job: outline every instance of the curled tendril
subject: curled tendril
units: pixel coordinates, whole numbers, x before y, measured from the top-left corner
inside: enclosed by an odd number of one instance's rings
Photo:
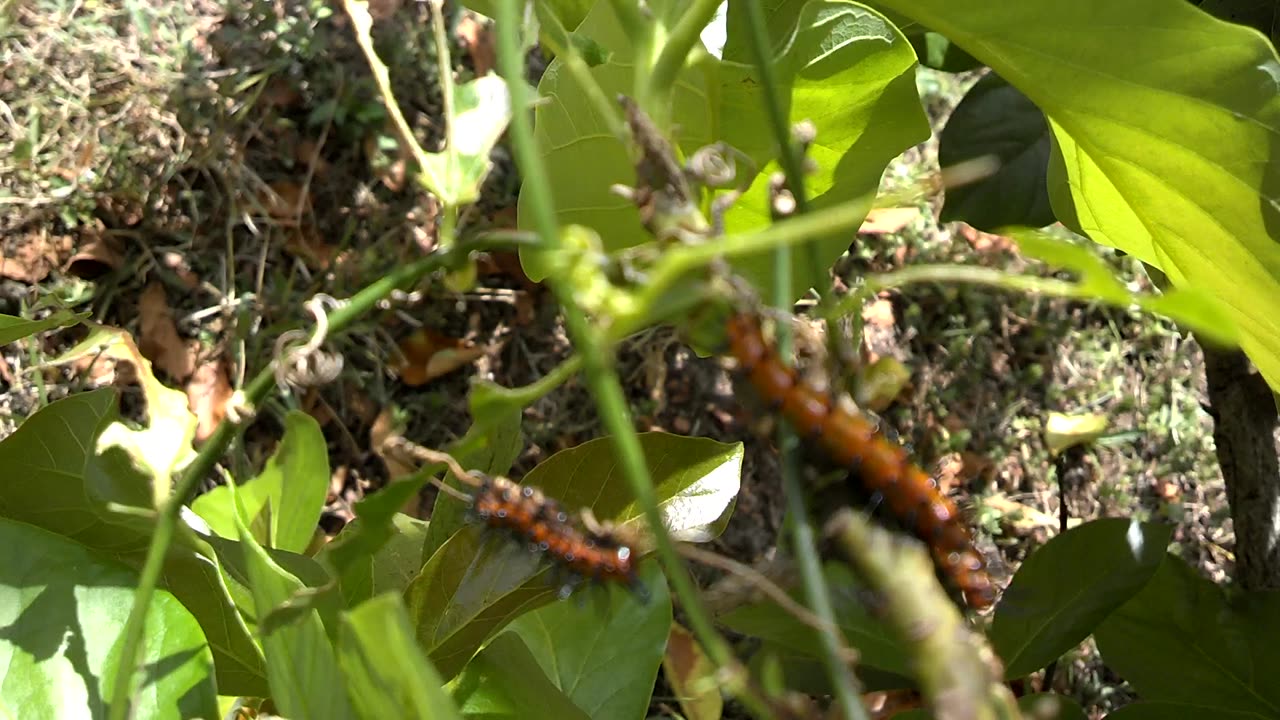
[[[325,352],[321,348],[327,338],[328,320],[326,309],[335,309],[342,303],[326,294],[319,294],[306,302],[305,307],[316,319],[315,329],[309,336],[305,331],[297,329],[284,332],[275,342],[275,378],[281,389],[318,386],[331,382],[337,378],[344,366],[344,359],[340,354]]]

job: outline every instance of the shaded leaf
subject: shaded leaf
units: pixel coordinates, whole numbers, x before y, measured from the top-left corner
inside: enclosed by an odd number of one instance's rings
[[[1275,716],[1270,715],[1230,710],[1219,707],[1204,705],[1139,701],[1110,712],[1107,716],[1108,720],[1184,720],[1188,718],[1210,717],[1223,720],[1261,720]]]
[[[1027,95],[1048,116],[1055,143],[1048,183],[1055,214],[1063,223],[1101,243],[1122,249],[1163,271],[1176,287],[1201,289],[1222,303],[1241,332],[1241,345],[1273,387],[1280,387],[1280,166],[1275,157],[1280,147],[1280,62],[1272,45],[1257,31],[1219,21],[1187,3],[1164,0],[1136,0],[1120,3],[1065,3],[1043,0],[996,4],[980,0],[880,0],[882,4],[946,35]]]
[[[940,220],[946,222],[961,220],[979,229],[991,231],[1010,225],[1041,227],[1055,222],[1046,184],[1046,178],[1051,146],[1049,128],[1042,112],[1031,100],[994,73],[985,76],[969,90],[947,121],[939,140],[938,161],[945,178],[948,170],[966,162],[990,158],[999,163],[994,173],[962,185],[948,185]]]
[[[415,495],[425,482],[424,478],[393,483],[360,501],[355,507],[356,518],[344,528],[337,538],[324,547],[317,557],[333,570],[347,605],[354,606],[378,593],[405,588],[423,567],[422,547],[429,524],[396,512],[407,499]]]
[[[389,718],[420,718],[427,720],[459,718],[454,703],[442,687],[443,681],[423,656],[413,637],[413,631],[400,596],[394,593],[376,596],[356,607],[343,617],[337,654],[346,680],[348,692],[360,717],[369,720]]]
[[[641,578],[647,597],[643,598],[625,588],[614,585],[587,588],[584,608],[570,602],[553,603],[517,618],[509,627],[509,631],[519,635],[550,681],[590,717],[602,720],[643,716],[650,703],[654,679],[663,656],[672,622],[672,609],[665,579],[656,563],[650,562],[641,565]]]
[[[586,720],[589,716],[573,704],[545,675],[532,655],[515,633],[502,633],[467,666],[467,670],[449,685],[449,689],[463,716],[469,718],[536,720]]]
[[[1049,664],[1087,638],[1111,613],[1143,589],[1161,564],[1172,535],[1172,527],[1109,517],[1084,524],[1051,539],[1029,556],[1014,576],[998,604],[988,639],[1005,665],[1005,678],[1021,678]]]
[[[62,309],[54,312],[42,320],[30,320],[8,315],[0,315],[0,346],[5,345],[50,329],[59,328],[73,325],[90,317],[91,313],[75,313],[67,309]]]
[[[1094,632],[1099,649],[1108,665],[1130,682],[1145,701],[1214,707],[1216,711],[1255,713],[1267,717],[1280,716],[1280,690],[1272,680],[1280,671],[1280,656],[1276,655],[1274,639],[1280,631],[1280,591],[1243,593],[1229,600],[1221,588],[1203,578],[1184,561],[1169,554],[1143,591],[1115,612]]]
[[[0,564],[0,664],[4,669],[0,703],[14,717],[105,717],[112,684],[119,669],[119,636],[132,607],[138,572],[110,561],[65,538],[24,523],[0,519],[0,546],[13,549]],[[159,718],[217,717],[218,709],[212,657],[198,623],[173,595],[158,589],[148,610],[141,655],[140,687],[135,686],[133,711],[138,717]]]

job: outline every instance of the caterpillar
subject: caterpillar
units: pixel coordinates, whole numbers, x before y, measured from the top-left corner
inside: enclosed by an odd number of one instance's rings
[[[869,419],[842,407],[832,395],[803,381],[795,369],[784,363],[774,347],[766,339],[757,316],[742,312],[733,314],[726,323],[730,352],[737,360],[739,368],[766,403],[784,416],[801,436],[817,446],[842,467],[854,469],[868,489],[882,496],[891,512],[926,541],[937,566],[962,593],[967,603],[975,609],[985,609],[994,602],[995,589],[982,556],[973,546],[972,538],[956,506],[940,494],[930,476],[911,460],[905,448],[884,436]]]
[[[557,502],[532,486],[523,486],[503,477],[491,477],[474,473],[469,474],[478,481],[471,499],[471,512],[489,527],[508,531],[550,557],[553,563],[569,573],[572,579],[562,586],[559,593],[562,599],[571,593],[578,579],[591,579],[603,582],[617,582],[633,590],[640,591],[633,550],[612,532],[598,524],[586,510],[576,519],[561,509]]]

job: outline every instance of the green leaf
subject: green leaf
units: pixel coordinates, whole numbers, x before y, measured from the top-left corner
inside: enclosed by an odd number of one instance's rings
[[[1280,634],[1280,591],[1243,593],[1228,600],[1222,589],[1205,579],[1183,561],[1170,554],[1143,591],[1110,616],[1094,634],[1106,664],[1130,682],[1145,701],[1210,706],[1216,710],[1254,713],[1268,717],[1280,717],[1280,689],[1273,680],[1280,671],[1280,659],[1273,640]]]
[[[255,534],[255,539],[267,546],[298,553],[304,552],[310,544],[324,504],[330,480],[327,444],[318,423],[308,414],[293,410],[285,417],[285,432],[280,444],[260,475],[236,489],[236,494],[248,515],[241,520],[251,528],[261,512],[267,513],[266,534]],[[236,537],[231,490],[220,485],[192,502],[192,509],[203,518],[218,535],[232,539]]]
[[[882,4],[945,34],[1027,95],[1049,117],[1057,151],[1050,171],[1050,190],[1056,217],[1100,243],[1120,248],[1165,272],[1176,287],[1198,287],[1223,303],[1242,334],[1242,345],[1273,387],[1280,387],[1280,210],[1276,195],[1280,182],[1280,95],[1277,90],[1280,68],[1275,49],[1257,31],[1224,23],[1180,0],[1139,0],[1117,3],[1040,0],[995,4],[982,0],[882,0]]]
[[[1185,720],[1189,718],[1205,718],[1210,717],[1222,720],[1262,720],[1276,716],[1270,715],[1229,710],[1219,707],[1205,705],[1152,702],[1140,701],[1120,708],[1107,714],[1107,720]]]
[[[786,43],[774,62],[780,73],[789,121],[813,120],[819,136],[810,153],[819,169],[806,180],[813,207],[821,208],[863,197],[868,210],[886,164],[903,150],[927,138],[929,129],[917,96],[914,79],[915,55],[903,36],[878,14],[854,3],[813,1],[791,15],[774,15],[769,26],[787,29]],[[555,191],[560,223],[592,227],[605,241],[605,251],[613,253],[650,241],[634,205],[610,192],[613,183],[635,184],[630,150],[618,142],[571,75],[556,61],[549,67],[538,89],[545,101],[536,111],[535,133]],[[713,141],[724,140],[748,155],[761,176],[776,170],[777,148],[761,107],[766,99],[753,70],[734,54],[733,6],[725,62],[701,54],[683,70],[674,89],[671,125],[678,150],[686,157]],[[633,90],[634,53],[608,3],[597,3],[579,30],[613,51],[609,61],[590,70],[609,98]],[[814,239],[819,267],[811,266],[809,252],[797,252],[794,285],[799,293],[825,279],[830,263],[848,248],[848,235]],[[757,176],[751,188],[725,215],[725,229],[730,233],[758,229],[770,223],[765,183]],[[735,268],[757,284],[766,297],[772,284],[773,256],[767,252],[736,262]],[[522,260],[529,277],[540,281],[553,269],[550,260],[522,247]],[[522,228],[530,222],[522,204],[520,215]],[[739,164],[739,173],[752,175],[752,169]]]
[[[131,460],[117,447],[100,456],[92,454],[100,431],[116,420],[115,390],[104,389],[71,396],[52,403],[30,417],[9,437],[0,442],[0,465],[16,481],[0,483],[0,517],[17,519],[56,533],[137,569],[143,565],[153,524],[151,519],[136,512],[121,512],[116,506],[146,510],[151,507],[150,480],[137,472]],[[165,560],[164,584],[197,618],[213,650],[220,691],[259,696],[266,694],[262,654],[236,608],[214,552],[206,546],[202,550],[190,529],[183,525]]]
[[[484,533],[484,526],[464,524],[430,559],[405,593],[417,627],[419,640],[430,652],[432,663],[448,678],[463,666],[481,643],[519,613],[532,610],[556,598],[556,586],[539,576],[548,568],[538,555],[500,533]],[[740,484],[742,445],[654,432],[639,435],[663,516],[672,534],[690,541],[705,541],[719,535],[728,519]],[[603,437],[553,455],[530,472],[522,481],[539,488],[571,513],[587,507],[600,520],[621,524],[643,521],[619,468],[611,439]],[[460,506],[460,502],[450,497],[448,502]]]
[[[1077,700],[1071,697],[1051,692],[1042,692],[1028,695],[1018,698],[1018,706],[1024,712],[1024,717],[1051,718],[1058,720],[1084,720],[1088,717]]]
[[[423,656],[413,637],[413,630],[401,598],[395,593],[379,595],[363,603],[345,615],[341,626],[338,658],[347,681],[348,692],[360,717],[369,720],[389,718],[421,718],[425,720],[446,720],[460,717],[439,676]]]
[[[1032,553],[1016,573],[997,606],[988,639],[1005,665],[1005,677],[1011,679],[1025,676],[1044,667],[1084,640],[1105,618],[1144,588],[1160,565],[1171,538],[1172,527],[1117,518],[1095,520],[1068,530]]]
[[[90,317],[91,313],[75,313],[67,309],[60,309],[41,320],[30,320],[19,317],[0,314],[0,347],[50,329],[65,327],[76,324]]]
[[[587,720],[589,716],[571,702],[546,676],[520,638],[513,633],[503,633],[477,655],[458,678],[449,684],[449,690],[465,718],[536,720]]]
[[[262,642],[267,661],[267,675],[273,700],[282,716],[300,718],[350,718],[355,716],[345,693],[345,686],[333,650],[318,611],[310,610],[271,631],[264,632]],[[254,540],[243,524],[239,523],[240,538],[250,580],[249,584],[257,617],[263,617],[304,589],[303,583],[276,563]]]
[[[939,139],[938,162],[944,172],[966,162],[997,162],[997,167],[993,173],[970,183],[947,187],[940,220],[948,222],[962,220],[977,228],[991,232],[1008,225],[1040,227],[1056,222],[1045,183],[1051,147],[1050,133],[1042,111],[1024,95],[993,72],[984,77],[968,91],[947,121]]]
[[[831,563],[824,570],[831,591],[836,622],[849,645],[859,652],[859,668],[872,668],[907,677],[913,676],[910,661],[885,623],[868,612],[865,601],[858,594],[866,591],[845,564]],[[818,632],[772,601],[738,607],[716,619],[734,631],[765,640],[775,646],[816,660],[822,656],[822,645]],[[789,593],[799,601],[801,593],[797,590]]]
[[[662,660],[672,622],[672,610],[665,579],[656,563],[647,563],[641,580],[648,596],[643,598],[625,588],[610,585],[593,590],[581,608],[570,602],[554,603],[518,617],[509,627],[509,631],[519,635],[548,678],[556,686],[590,717],[602,720],[643,717],[648,707],[658,667]]]
[[[0,705],[12,717],[105,717],[113,680],[119,670],[119,636],[132,607],[138,573],[102,557],[65,538],[28,524],[0,519],[0,546],[9,549],[0,565],[0,668]],[[213,659],[198,623],[183,605],[166,591],[157,590],[148,609],[142,654],[141,688],[136,689],[134,711],[137,717],[159,718],[217,717],[217,690],[213,680]]]

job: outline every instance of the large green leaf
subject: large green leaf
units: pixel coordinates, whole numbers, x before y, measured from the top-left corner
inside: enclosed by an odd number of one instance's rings
[[[262,641],[267,661],[267,672],[272,698],[282,716],[298,718],[354,718],[355,714],[349,703],[335,653],[318,612],[311,609],[265,633]],[[262,618],[304,589],[303,583],[275,562],[256,542],[242,523],[238,523],[256,614]]]
[[[815,208],[865,197],[867,209],[886,164],[902,150],[927,138],[928,128],[914,85],[915,56],[905,38],[879,14],[855,3],[815,0],[786,17],[777,16],[770,24],[781,31],[776,64],[790,121],[811,120],[819,133],[810,154],[819,167],[806,183]],[[550,175],[560,221],[593,227],[604,240],[606,252],[615,252],[650,240],[633,205],[609,192],[613,183],[634,184],[631,154],[614,137],[573,78],[557,60],[548,69],[538,90],[546,101],[537,109],[535,133]],[[761,176],[776,169],[777,150],[762,107],[766,99],[752,68],[731,52],[736,31],[731,23],[725,62],[702,54],[686,67],[675,88],[672,111],[675,140],[685,157],[712,141],[723,140],[749,155]],[[590,70],[608,96],[633,92],[634,54],[608,3],[598,3],[579,29],[613,52],[609,61]],[[755,230],[770,223],[765,184],[758,176],[751,188],[724,217],[727,231]],[[816,239],[819,267],[810,266],[808,252],[797,252],[794,284],[798,293],[824,280],[829,264],[850,244],[847,235]],[[763,288],[771,287],[773,264],[768,252],[743,260],[737,268]],[[541,279],[551,271],[549,262],[522,248],[522,258],[531,277]],[[530,222],[522,210],[521,225]]]
[[[142,567],[154,521],[142,514],[116,508],[133,508],[150,511],[152,495],[149,479],[136,471],[129,457],[117,447],[100,456],[93,453],[101,430],[116,420],[115,390],[105,389],[76,395],[54,402],[28,418],[12,435],[0,442],[0,464],[9,479],[0,484],[0,516],[20,520],[66,537],[137,569]],[[262,654],[236,608],[214,552],[201,544],[184,524],[166,558],[163,584],[196,616],[214,652],[219,688],[223,693],[266,694]]]
[[[391,593],[374,597],[347,613],[342,622],[339,647],[339,658],[356,711],[364,720],[379,720],[387,718],[419,718],[423,720],[448,720],[459,717],[452,700],[442,687],[442,680],[426,660],[414,640],[407,613],[399,594]]]
[[[1088,717],[1077,701],[1070,697],[1053,693],[1037,693],[1019,697],[1017,703],[1025,718],[1052,718],[1056,720],[1084,720]],[[933,713],[923,709],[917,709],[893,714],[894,720],[927,720],[934,717]],[[1182,718],[1195,717],[1193,715],[1181,715],[1175,717]],[[1108,719],[1115,717],[1115,712],[1107,715]]]
[[[432,663],[448,678],[462,668],[481,643],[517,615],[534,609],[556,598],[556,586],[541,576],[548,567],[537,554],[503,534],[486,532],[482,525],[463,525],[431,558],[406,591],[407,601],[417,625],[419,641],[429,650]],[[743,446],[661,433],[646,433],[639,436],[666,523],[671,534],[691,540],[707,540],[719,534],[729,517],[739,486]],[[618,467],[611,439],[603,438],[557,453],[530,472],[523,481],[538,488],[570,511],[588,507],[598,519],[623,524],[642,520]]]
[[[298,553],[305,551],[312,540],[325,500],[330,480],[327,444],[317,421],[305,412],[293,411],[285,417],[285,432],[280,444],[260,475],[237,489],[237,495],[249,516],[242,520],[251,527],[261,512],[266,512],[265,534],[255,534],[255,539],[267,546]],[[192,509],[207,521],[216,534],[233,540],[236,536],[230,487],[219,486],[192,502]]]
[[[649,562],[642,577],[646,598],[616,585],[592,590],[600,596],[586,599],[582,608],[566,602],[554,603],[521,616],[509,626],[509,630],[519,635],[548,678],[590,717],[599,720],[643,717],[648,707],[657,670],[663,656],[672,622],[672,610],[665,579],[657,565]]]
[[[1242,345],[1273,387],[1280,387],[1280,186],[1280,92],[1280,65],[1274,48],[1257,31],[1221,22],[1181,0],[1081,1],[1032,0],[996,4],[983,0],[881,0],[883,4],[943,33],[989,66],[1038,105],[1050,119],[1056,143],[1049,184],[1055,213],[1063,222],[1102,243],[1123,249],[1164,271],[1175,285],[1201,288],[1224,302],[1242,333]]]
[[[1106,617],[1141,591],[1162,563],[1173,528],[1112,517],[1087,523],[1057,536],[1033,553],[1020,567],[999,602],[988,638],[1005,664],[1006,678],[1021,678],[1047,665],[1084,640]]]
[[[491,720],[587,720],[588,716],[568,699],[546,676],[528,649],[515,633],[502,633],[468,665],[466,671],[448,686],[464,717]]]
[[[1276,716],[1255,713],[1227,710],[1220,707],[1182,703],[1136,702],[1109,713],[1106,717],[1110,720],[1185,720],[1189,718],[1215,718],[1215,720],[1265,720]]]
[[[7,549],[0,567],[0,706],[7,717],[105,717],[111,685],[120,665],[118,638],[131,609],[138,573],[102,557],[65,538],[25,523],[0,519],[0,546]],[[135,716],[150,718],[217,717],[217,691],[212,677],[213,660],[200,627],[187,609],[165,590],[153,595],[147,617],[141,661],[145,670],[133,697]]]
[[[1243,593],[1229,600],[1221,588],[1203,578],[1183,561],[1169,554],[1144,590],[1111,615],[1094,634],[1106,663],[1134,686],[1141,698],[1148,701],[1212,707],[1221,710],[1253,713],[1272,718],[1280,716],[1280,688],[1273,680],[1280,675],[1280,654],[1276,650],[1275,638],[1280,636],[1280,592]]]

